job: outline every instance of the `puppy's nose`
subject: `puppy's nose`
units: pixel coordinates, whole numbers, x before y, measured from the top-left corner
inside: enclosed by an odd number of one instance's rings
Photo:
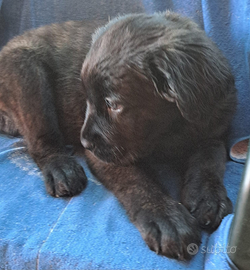
[[[83,138],[81,138],[81,142],[85,149],[87,149],[91,151],[92,149],[93,151],[94,145],[94,144],[87,140]]]

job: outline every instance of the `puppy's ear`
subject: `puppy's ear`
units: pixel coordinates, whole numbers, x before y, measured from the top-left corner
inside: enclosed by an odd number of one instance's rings
[[[170,102],[176,102],[177,98],[177,94],[173,80],[173,77],[172,77],[168,66],[165,52],[161,51],[157,51],[153,53],[147,58],[147,61],[150,72],[150,76],[154,85],[156,92],[161,96],[166,99]]]
[[[184,118],[190,122],[204,121],[208,122],[211,116],[211,111],[216,98],[212,84],[217,76],[205,62],[203,57],[198,55],[197,52],[189,52],[173,49],[163,50],[165,49],[160,49],[155,51],[148,56],[147,62],[150,75],[156,90],[162,97],[171,102],[175,102]]]

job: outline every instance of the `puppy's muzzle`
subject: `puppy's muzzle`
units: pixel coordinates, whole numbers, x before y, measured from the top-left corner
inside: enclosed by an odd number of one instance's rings
[[[81,136],[80,137],[81,143],[85,149],[87,149],[91,151],[93,150],[95,146],[93,142],[91,142],[93,141],[89,139],[87,135],[88,134],[88,130],[86,129],[85,124],[82,128],[81,132]]]

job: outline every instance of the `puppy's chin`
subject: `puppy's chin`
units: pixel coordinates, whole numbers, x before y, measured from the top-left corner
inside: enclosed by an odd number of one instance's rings
[[[111,148],[107,150],[108,149],[102,149],[96,148],[92,150],[87,150],[97,158],[103,162],[121,166],[127,166],[132,164],[136,161],[137,157],[138,156],[134,153],[131,153],[122,151],[117,148],[113,149]]]

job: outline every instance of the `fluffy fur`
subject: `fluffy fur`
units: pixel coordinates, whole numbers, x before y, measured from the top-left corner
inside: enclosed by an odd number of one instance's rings
[[[91,42],[91,34],[100,23],[72,22],[44,27],[27,33],[12,40],[4,47],[0,55],[0,127],[3,132],[13,135],[21,134],[27,142],[30,153],[44,174],[47,191],[53,196],[70,196],[80,193],[86,185],[86,178],[83,170],[72,157],[67,154],[64,145],[69,144],[79,147],[80,141],[86,150],[85,154],[91,170],[102,183],[115,194],[125,208],[130,219],[137,227],[150,249],[165,256],[182,260],[190,259],[187,249],[188,244],[200,242],[200,228],[211,230],[216,229],[224,216],[231,212],[232,207],[223,184],[226,156],[225,146],[228,128],[236,105],[236,93],[233,76],[226,60],[215,45],[195,23],[174,13],[166,12],[150,16],[143,14],[123,16],[115,19],[96,31]],[[175,201],[166,193],[150,171],[150,162],[153,158],[180,163],[183,170],[183,182],[181,203]]]

